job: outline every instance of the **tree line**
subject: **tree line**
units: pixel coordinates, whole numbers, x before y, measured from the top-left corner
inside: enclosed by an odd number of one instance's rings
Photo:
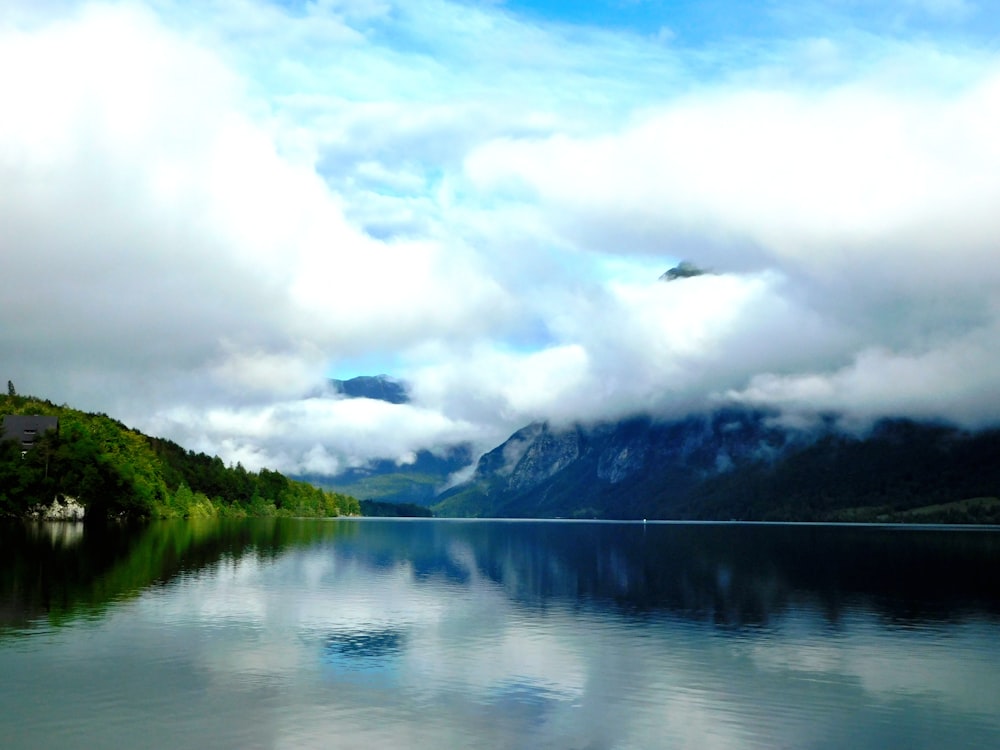
[[[85,507],[86,518],[136,518],[360,515],[358,499],[312,486],[267,469],[252,472],[241,465],[226,466],[219,457],[190,451],[171,441],[145,435],[104,414],[87,413],[40,399],[17,395],[10,382],[7,395],[0,398],[0,414],[58,416],[59,430],[38,436],[32,449],[23,454],[18,441],[0,438],[0,516],[25,517],[38,505],[47,505],[57,498],[72,498]]]

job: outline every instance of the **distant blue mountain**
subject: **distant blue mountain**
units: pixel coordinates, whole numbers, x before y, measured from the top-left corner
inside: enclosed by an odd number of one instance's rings
[[[378,502],[427,506],[434,501],[441,488],[447,484],[452,474],[471,464],[475,458],[468,444],[456,444],[433,451],[424,449],[418,450],[410,463],[402,465],[391,459],[377,459],[361,467],[351,468],[334,476],[313,474],[297,474],[297,478],[365,500]],[[405,382],[384,374],[375,376],[361,376],[345,380],[331,379],[329,383],[334,392],[348,398],[366,398],[399,405],[410,404],[410,397]]]
[[[376,376],[360,376],[346,380],[330,379],[330,383],[335,392],[339,393],[349,398],[365,398],[384,401],[395,404],[404,404],[409,403],[410,399],[406,386],[403,382],[387,375],[378,375]]]
[[[466,444],[457,444],[435,454],[425,449],[417,451],[413,463],[401,465],[392,460],[382,459],[373,461],[363,467],[349,469],[335,476],[303,475],[297,478],[365,500],[428,506],[435,502],[442,487],[447,484],[452,474],[470,465],[474,459],[471,447]]]

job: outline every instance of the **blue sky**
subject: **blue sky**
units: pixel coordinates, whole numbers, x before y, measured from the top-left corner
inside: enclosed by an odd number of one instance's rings
[[[590,421],[643,412],[669,416],[735,403],[774,408],[800,424],[817,411],[836,411],[855,426],[887,413],[949,420],[973,427],[1000,421],[1000,361],[994,343],[1000,333],[1000,150],[1000,16],[992,3],[965,0],[547,3],[427,0],[321,0],[286,4],[261,0],[138,0],[15,2],[0,8],[0,67],[18,74],[0,79],[0,239],[5,278],[45,278],[57,294],[39,311],[26,287],[0,299],[0,360],[20,390],[114,414],[130,424],[245,464],[322,472],[468,439],[485,451],[531,420]],[[414,404],[395,406],[317,398],[325,378],[386,371],[412,383]],[[683,258],[714,272],[670,285],[656,279]]]
[[[822,0],[741,2],[737,0],[619,0],[595,2],[539,2],[508,0],[494,5],[529,21],[540,24],[553,23],[600,28],[668,42],[675,48],[687,50],[743,43],[758,45],[784,40],[857,34],[904,40],[917,38],[961,40],[965,38],[996,46],[1000,29],[1000,15],[988,3],[966,2],[962,0],[920,0],[889,2],[878,0]]]
[[[671,2],[667,0],[633,1],[623,0],[619,2],[506,2],[501,5],[511,12],[541,23],[553,21],[570,25],[583,25],[628,32],[647,37],[666,36],[666,40],[687,47],[697,47],[735,37],[753,37],[759,39],[782,35],[780,14],[769,12],[769,3],[745,3],[720,0],[706,0],[702,2]]]

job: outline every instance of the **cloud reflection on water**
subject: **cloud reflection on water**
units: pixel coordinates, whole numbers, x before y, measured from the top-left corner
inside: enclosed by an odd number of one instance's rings
[[[862,529],[530,523],[344,521],[265,526],[247,542],[245,527],[212,550],[191,551],[199,566],[176,560],[167,582],[110,604],[102,618],[86,624],[43,631],[45,663],[0,641],[0,668],[21,684],[42,686],[74,722],[115,711],[120,720],[87,726],[94,746],[128,746],[144,723],[154,749],[209,736],[216,747],[307,748],[336,747],[632,748],[921,747],[988,746],[1000,737],[1000,674],[988,667],[1000,624],[995,585],[973,574],[997,561],[997,539],[973,532],[914,532]],[[9,716],[37,715],[29,694],[0,689]],[[38,745],[39,731],[23,733],[22,747]],[[167,548],[166,537],[132,549]],[[943,565],[955,583],[931,574]],[[56,678],[58,664],[71,678]]]
[[[330,733],[346,733],[357,746],[388,741],[411,746],[415,735],[440,746],[455,746],[455,727],[464,727],[484,746],[522,746],[528,736],[535,747],[747,747],[802,746],[822,735],[830,746],[867,746],[847,726],[880,738],[890,717],[916,712],[941,717],[955,713],[986,716],[1000,689],[1000,676],[982,667],[983,629],[946,629],[932,621],[919,622],[902,636],[877,609],[879,582],[869,582],[876,591],[799,589],[796,580],[825,580],[822,573],[791,575],[778,556],[739,565],[701,534],[703,544],[681,547],[678,568],[658,567],[627,544],[621,546],[596,527],[577,538],[545,544],[549,529],[520,526],[512,533],[488,533],[473,544],[482,529],[388,524],[369,528],[361,538],[287,553],[264,573],[251,567],[237,572],[228,585],[263,603],[263,623],[277,624],[271,637],[287,639],[297,631],[295,662],[322,675],[312,705],[337,707]],[[933,720],[915,722],[925,737],[914,746],[929,747],[926,738],[947,736]],[[240,667],[222,660],[214,665],[223,680],[239,680]],[[940,647],[943,633],[969,641],[960,649]],[[386,712],[374,727],[366,719],[372,701]],[[601,573],[574,562],[574,549]],[[801,550],[800,565],[816,564],[812,554]],[[200,585],[219,586],[218,576],[205,576]],[[188,591],[196,602],[211,593]],[[673,579],[651,585],[657,574]],[[598,543],[580,548],[581,537]]]

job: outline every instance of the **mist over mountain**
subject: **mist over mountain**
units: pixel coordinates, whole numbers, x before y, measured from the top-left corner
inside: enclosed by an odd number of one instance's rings
[[[474,517],[561,517],[627,519],[1000,522],[1000,429],[971,431],[944,422],[920,421],[897,417],[861,422],[833,412],[812,415],[731,404],[712,411],[694,412],[678,418],[662,413],[637,414],[621,420],[534,421],[480,455],[470,441],[418,449],[404,456],[373,459],[332,473],[299,473],[298,478],[366,500],[414,504],[431,508],[437,516]],[[412,407],[405,381],[383,375],[331,382],[339,398],[379,400],[403,409]]]
[[[474,458],[471,447],[466,444],[460,444],[439,452],[420,450],[413,454],[410,462],[402,463],[389,459],[376,460],[359,467],[353,467],[332,476],[324,474],[298,474],[295,478],[366,500],[429,506],[437,501],[439,492],[450,483],[450,478],[473,462]]]
[[[367,460],[360,464],[346,467],[334,473],[327,471],[300,472],[295,475],[298,479],[341,492],[346,492],[363,500],[428,506],[434,502],[442,488],[449,484],[454,474],[471,465],[475,458],[471,445],[465,442],[457,442],[433,448],[421,448],[393,458],[384,457]],[[374,376],[359,376],[346,380],[330,379],[329,384],[334,394],[345,399],[367,399],[397,406],[410,405],[411,399],[406,382],[384,374]]]
[[[832,417],[806,427],[787,427],[776,413],[728,408],[672,421],[659,421],[647,416],[606,424],[557,428],[544,423],[528,425],[480,459],[471,479],[443,493],[433,509],[439,515],[490,517],[569,517],[626,519],[885,521],[889,520],[994,522],[1000,519],[1000,431],[967,432],[950,426],[899,419],[881,420],[862,436],[842,431]]]
[[[655,497],[687,495],[703,479],[755,461],[770,462],[784,453],[790,444],[810,441],[813,435],[785,430],[772,425],[767,413],[726,408],[713,414],[690,416],[681,420],[659,421],[645,415],[618,422],[556,428],[546,423],[535,423],[522,429],[480,459],[471,480],[444,493],[436,508],[442,515],[561,516],[639,518],[649,516],[651,492]]]

